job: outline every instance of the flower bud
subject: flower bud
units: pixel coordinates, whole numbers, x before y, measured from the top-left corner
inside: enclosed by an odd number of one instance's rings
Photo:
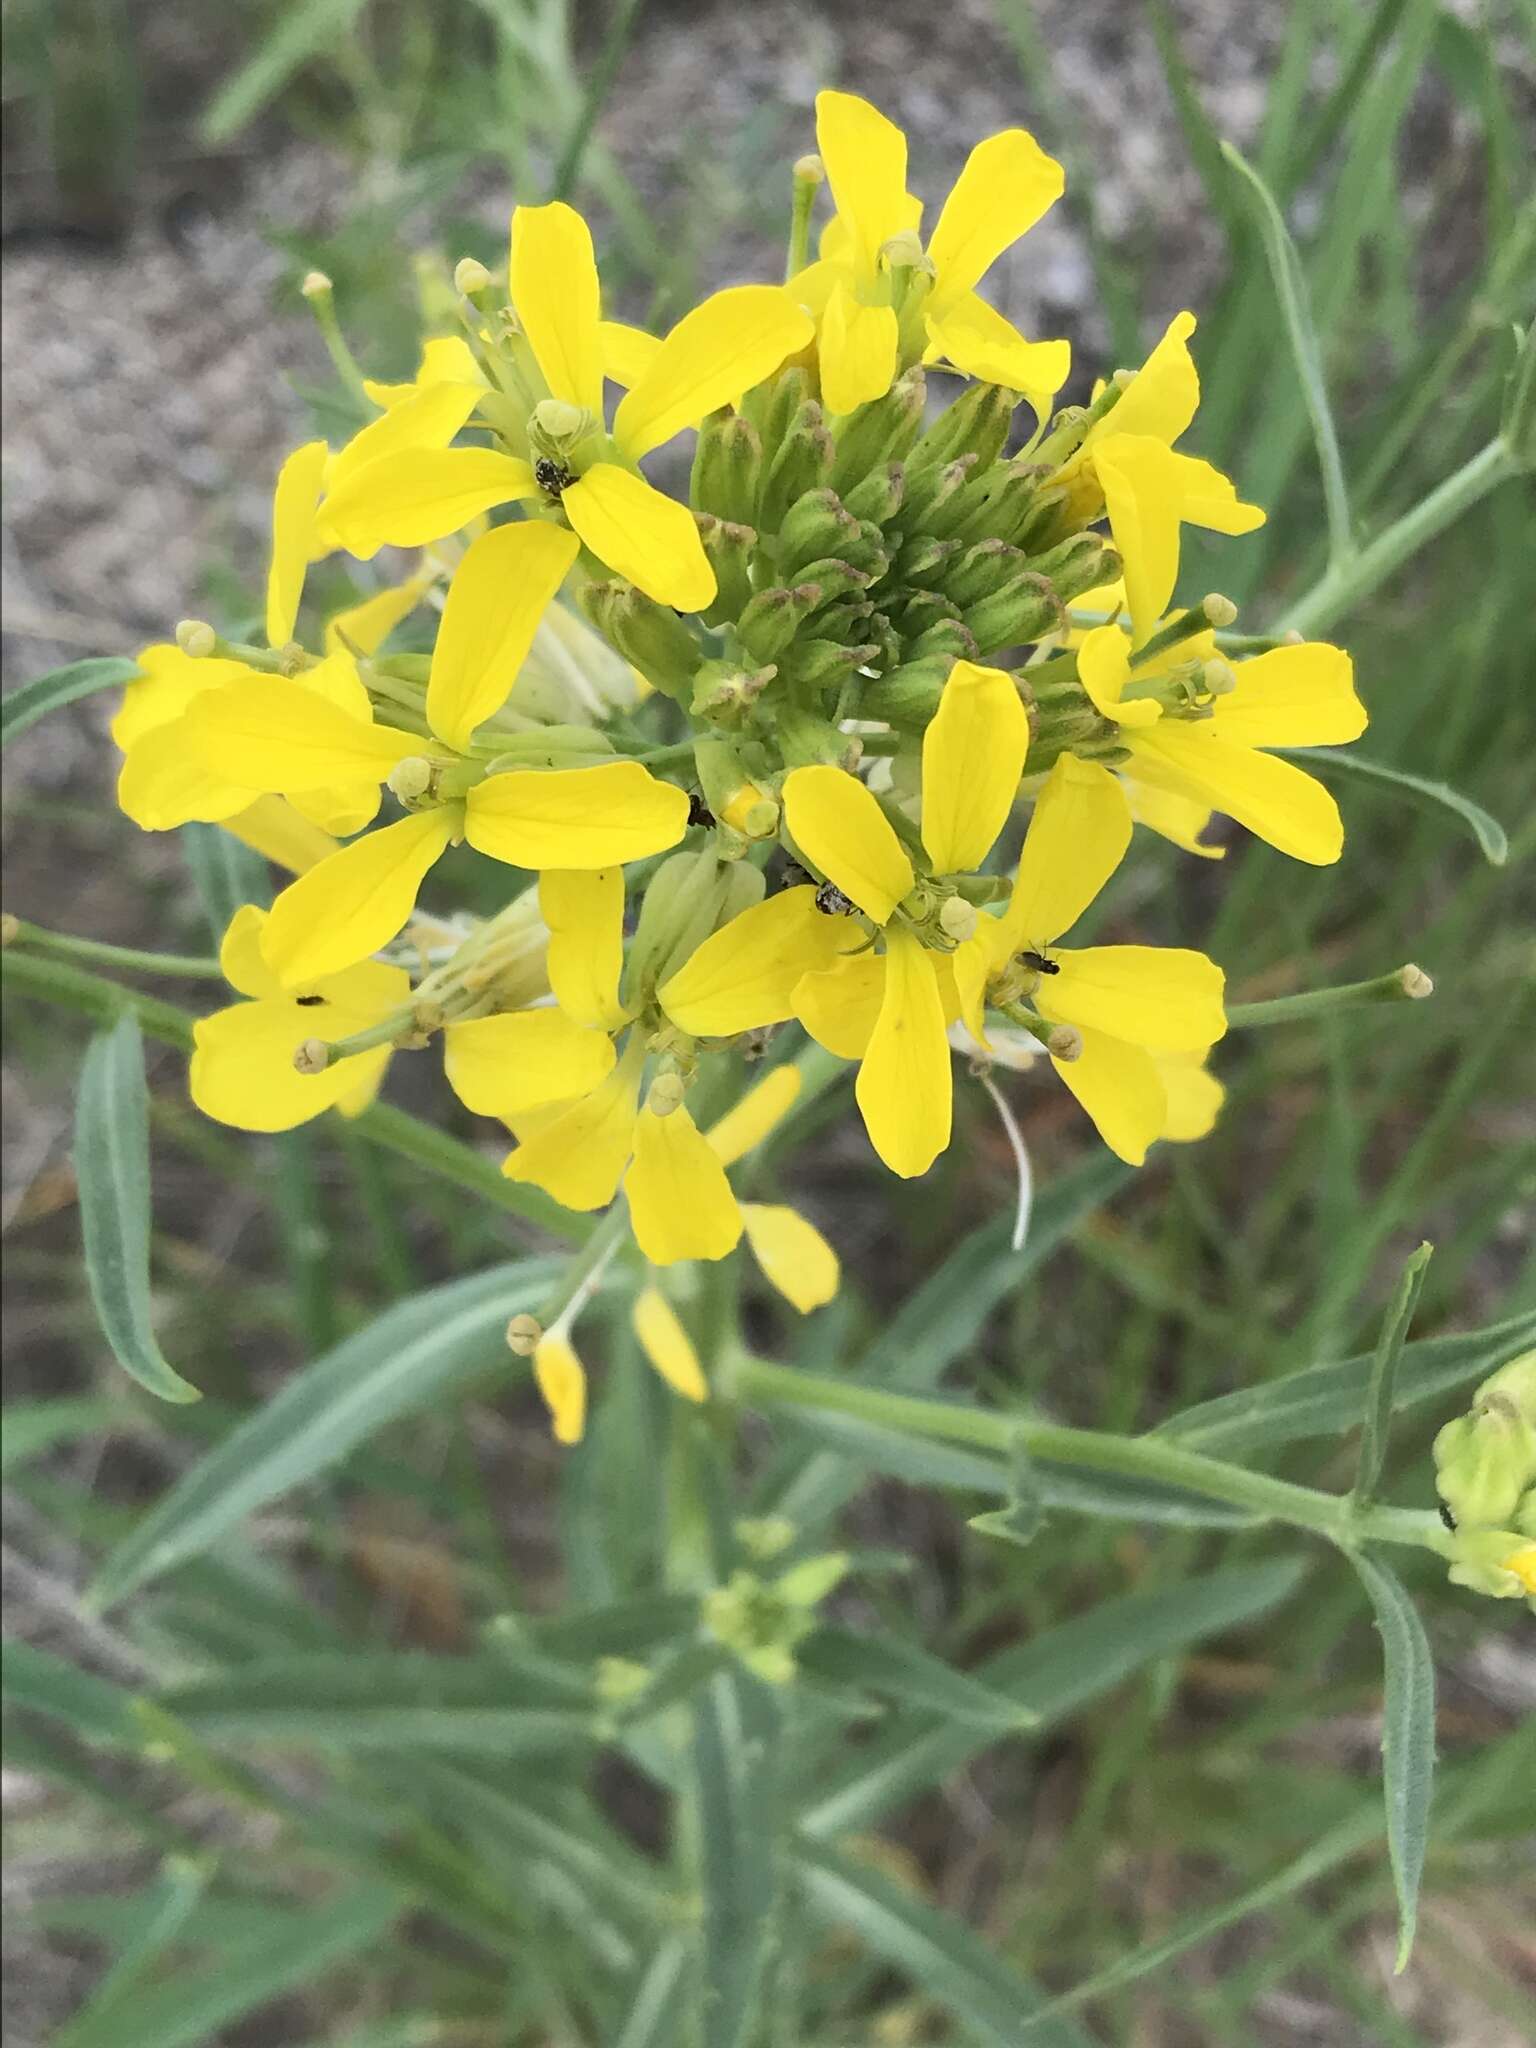
[[[946,409],[937,416],[911,450],[906,466],[913,473],[943,466],[966,453],[974,453],[983,469],[997,461],[1003,451],[1019,396],[996,385],[975,383],[968,385]]]
[[[329,297],[333,291],[333,280],[319,269],[312,269],[303,277],[299,288],[301,293],[307,300],[314,301]]]
[[[542,1325],[534,1315],[525,1311],[516,1314],[507,1322],[505,1333],[505,1340],[508,1346],[516,1355],[528,1357],[533,1355],[544,1334]]]
[[[827,558],[846,559],[849,544],[857,542],[860,532],[860,519],[849,513],[833,488],[823,488],[803,494],[786,513],[778,535],[778,556],[781,574],[788,579],[797,576],[802,566]]]
[[[1049,579],[1031,570],[1021,572],[999,590],[966,610],[964,621],[983,656],[1001,648],[1035,642],[1047,634],[1064,629],[1068,622],[1065,608]]]
[[[1519,1532],[1505,1528],[1458,1528],[1452,1539],[1450,1581],[1494,1598],[1536,1597],[1536,1541],[1525,1540]]]
[[[922,729],[936,713],[942,693],[956,656],[934,654],[906,663],[863,686],[857,704],[858,715],[908,729]]]
[[[799,409],[787,433],[766,465],[755,521],[760,533],[777,534],[788,510],[805,493],[829,484],[835,452],[833,440],[825,425],[821,405],[809,399]]]
[[[217,643],[217,638],[214,628],[206,622],[193,619],[182,619],[175,628],[176,643],[183,653],[192,658],[200,659],[212,655]]]
[[[1536,1356],[1535,1352],[1512,1361],[1478,1388],[1470,1412],[1443,1426],[1433,1445],[1437,1489],[1461,1528],[1509,1526],[1527,1490],[1536,1482]]]
[[[890,462],[872,469],[864,478],[849,489],[844,499],[845,506],[851,515],[861,521],[869,520],[881,528],[900,506],[905,493],[906,468],[901,462]]]
[[[686,701],[703,657],[701,645],[686,623],[674,611],[655,602],[625,582],[593,582],[581,588],[578,598],[592,623],[653,687],[679,701]]]
[[[695,510],[729,522],[754,523],[762,478],[762,442],[751,421],[736,413],[727,411],[713,414],[700,426],[692,471],[690,501]]]
[[[462,296],[472,298],[487,289],[491,282],[491,274],[485,265],[473,257],[464,257],[457,262],[453,273],[454,289]]]
[[[831,480],[833,488],[839,492],[851,489],[879,465],[905,459],[920,434],[926,399],[926,379],[920,366],[914,365],[897,378],[886,395],[856,409],[841,422]]]
[[[736,619],[752,597],[752,557],[757,539],[755,529],[748,525],[718,519],[708,514],[697,514],[696,518],[702,543],[716,577],[717,589],[716,598],[703,614],[705,624],[718,627]]]

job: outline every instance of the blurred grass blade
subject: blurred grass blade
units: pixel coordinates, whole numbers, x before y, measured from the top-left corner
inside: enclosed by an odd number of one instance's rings
[[[253,1510],[340,1461],[359,1443],[387,1423],[455,1399],[505,1353],[501,1337],[507,1317],[537,1298],[559,1269],[554,1260],[533,1260],[503,1266],[428,1291],[391,1309],[298,1373],[188,1472],[108,1559],[91,1593],[96,1604],[108,1604],[217,1541]]]
[[[101,691],[124,685],[141,673],[137,662],[120,656],[84,659],[55,669],[18,687],[0,699],[0,747],[9,742],[52,711]]]
[[[267,863],[251,848],[218,825],[196,822],[180,827],[181,844],[217,951],[236,912],[246,903],[267,907],[273,898]]]
[[[1155,1434],[1172,1437],[1191,1448],[1228,1455],[1262,1446],[1278,1446],[1313,1436],[1341,1434],[1358,1422],[1376,1359],[1372,1352],[1332,1365],[1313,1366],[1253,1388],[1244,1388],[1186,1409],[1161,1424]],[[1536,1310],[1530,1310],[1484,1329],[1406,1344],[1400,1359],[1393,1392],[1394,1411],[1418,1405],[1486,1376],[1536,1341]]]
[[[862,1863],[856,1863],[818,1842],[801,1844],[796,1871],[809,1903],[828,1923],[852,1931],[874,1953],[963,2024],[969,2036],[994,2048],[1017,2048],[1021,2028],[1045,2002],[1042,1994],[1008,1967],[969,1927]],[[1071,2020],[1059,2019],[1037,2033],[1040,2048],[1092,2048],[1087,2036]]]
[[[966,1672],[915,1646],[891,1636],[864,1635],[832,1626],[821,1626],[796,1646],[796,1661],[803,1671],[846,1692],[884,1697],[905,1708],[924,1709],[961,1720],[1000,1736],[1034,1726],[1039,1716]]]
[[[1039,1468],[1022,1442],[1016,1442],[1009,1462],[1010,1482],[1008,1507],[972,1518],[967,1526],[979,1533],[1023,1547],[1028,1546],[1040,1532],[1046,1515],[1046,1496]]]
[[[689,1757],[700,1866],[701,1924],[698,2031],[701,2048],[748,2048],[762,2015],[768,1963],[778,1932],[780,1836],[787,1811],[779,1787],[779,1707],[764,1685],[732,1671],[717,1678],[695,1698]]]
[[[82,1398],[19,1402],[7,1407],[0,1442],[0,1476],[6,1476],[45,1451],[69,1439],[110,1430],[122,1419],[123,1410],[113,1401]]]
[[[686,1944],[675,1936],[661,1945],[641,1981],[621,2032],[615,2039],[613,2048],[674,2048],[682,1982],[688,1959]]]
[[[132,1938],[124,1945],[83,2011],[56,2037],[53,2048],[86,2048],[86,2044],[113,2040],[112,2026],[121,2002],[177,1941],[208,1885],[210,1868],[191,1859],[179,1856],[167,1859],[158,1882],[138,1899],[142,1918]]]
[[[1274,750],[1292,759],[1307,761],[1324,769],[1335,769],[1387,784],[1406,793],[1411,800],[1450,811],[1469,827],[1488,863],[1502,867],[1508,859],[1508,839],[1503,827],[1490,813],[1450,786],[1420,777],[1351,751],[1331,748],[1291,747]]]
[[[13,1640],[0,1644],[0,1689],[8,1707],[28,1710],[61,1722],[83,1742],[142,1748],[144,1730],[136,1712],[135,1695],[121,1687],[85,1671],[29,1643]]]
[[[298,69],[317,56],[333,53],[337,45],[345,41],[366,0],[293,0],[273,13],[273,28],[248,61],[223,84],[202,118],[202,133],[209,142],[222,143],[238,133],[275,97]]]
[[[1221,155],[1245,183],[1259,229],[1311,426],[1322,480],[1329,535],[1329,563],[1334,567],[1346,561],[1355,549],[1348,493],[1305,276],[1278,205],[1263,179],[1230,142],[1220,143]]]
[[[150,1189],[147,1094],[141,1033],[136,1017],[127,1013],[88,1047],[79,1084],[74,1139],[74,1154],[87,1281],[101,1327],[119,1364],[150,1393],[172,1402],[196,1401],[201,1395],[164,1359],[153,1333],[150,1300]]]
[[[1395,1968],[1400,1974],[1409,1960],[1414,1941],[1418,1897],[1426,1849],[1435,1760],[1435,1680],[1429,1645],[1417,1611],[1396,1575],[1369,1556],[1355,1553],[1351,1558],[1371,1601],[1382,1640],[1384,1661],[1383,1778],[1389,1850],[1398,1905],[1399,1936]]]
[[[1374,1500],[1386,1456],[1395,1398],[1398,1368],[1433,1247],[1425,1241],[1406,1262],[1383,1323],[1374,1359],[1364,1410],[1357,1470],[1351,1497],[1356,1508],[1364,1509]]]

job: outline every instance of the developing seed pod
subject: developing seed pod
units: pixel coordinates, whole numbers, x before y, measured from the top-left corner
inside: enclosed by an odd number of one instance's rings
[[[896,379],[888,393],[850,413],[838,426],[836,455],[830,482],[839,493],[852,488],[881,464],[904,460],[919,435],[926,402],[926,378],[920,366],[915,365]]]
[[[908,468],[914,473],[944,466],[966,453],[974,453],[982,467],[992,464],[1001,455],[1018,401],[1018,395],[996,385],[974,384],[967,387],[927,428],[908,456]]]

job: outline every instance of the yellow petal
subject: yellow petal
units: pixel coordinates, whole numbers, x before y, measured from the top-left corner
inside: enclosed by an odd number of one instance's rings
[[[1136,778],[1134,751],[1129,770],[1121,770],[1121,777],[1133,819],[1166,838],[1183,850],[1205,859],[1225,858],[1226,846],[1206,844],[1201,836],[1209,826],[1213,813],[1211,806],[1169,789],[1157,788]]]
[[[686,829],[689,803],[685,792],[652,776],[638,761],[615,761],[572,770],[516,770],[493,775],[471,789],[467,802],[466,837],[478,850],[512,865],[533,869],[601,869],[657,853],[677,843]]]
[[[833,1299],[840,1281],[840,1265],[835,1251],[814,1224],[790,1206],[745,1203],[740,1206],[745,1234],[758,1264],[771,1285],[803,1315]]]
[[[552,1432],[558,1442],[571,1446],[581,1441],[585,1426],[587,1391],[586,1375],[573,1346],[563,1334],[551,1333],[541,1338],[535,1350],[533,1363],[536,1383],[551,1416]]]
[[[828,967],[803,975],[793,990],[794,1013],[804,1029],[819,1045],[841,1059],[863,1059],[878,1022],[886,987],[886,958],[870,950],[849,956]]]
[[[349,474],[342,487],[326,499],[320,516],[339,544],[358,559],[370,559],[382,545],[425,546],[461,529],[479,514],[501,504],[538,495],[529,463],[491,448],[406,450],[380,456]]]
[[[517,207],[512,218],[509,286],[512,303],[552,396],[583,408],[601,421],[603,358],[600,330],[599,282],[590,232],[583,218],[566,204],[557,201],[540,207]]]
[[[927,313],[925,325],[931,351],[965,374],[1025,395],[1040,415],[1049,410],[1051,399],[1066,381],[1071,369],[1071,345],[1063,339],[1031,343],[1001,314],[972,292],[952,304]]]
[[[1107,1146],[1129,1164],[1141,1166],[1151,1143],[1163,1133],[1168,1111],[1164,1087],[1151,1054],[1138,1045],[1127,1044],[1102,1033],[1083,1030],[1081,1055],[1074,1061],[1052,1060],[1053,1067],[1094,1123]]]
[[[465,751],[477,726],[503,704],[527,655],[541,617],[576,559],[580,546],[574,534],[546,522],[522,521],[491,529],[473,542],[455,570],[445,604],[432,659],[426,701],[427,721],[435,733],[456,750]]]
[[[575,532],[599,560],[657,602],[689,613],[705,609],[716,596],[716,581],[691,510],[656,490],[644,479],[612,463],[598,463],[562,493],[562,505]]]
[[[446,449],[477,405],[484,385],[439,381],[424,386],[360,430],[332,459],[327,479],[328,496],[321,522],[333,526],[330,504],[346,483],[374,460],[404,452]]]
[[[899,333],[896,313],[890,305],[862,303],[843,281],[836,282],[823,312],[818,341],[818,357],[822,398],[830,414],[844,414],[887,393],[896,375]]]
[[[373,718],[371,701],[359,673],[355,657],[345,648],[327,650],[325,658],[292,679],[301,687],[322,698],[335,708],[366,724],[372,724]]]
[[[384,643],[393,629],[415,609],[437,580],[435,573],[429,571],[382,590],[334,614],[325,624],[324,643],[327,653],[345,649],[364,655],[375,653]]]
[[[601,1208],[613,1199],[630,1158],[635,1129],[638,1085],[645,1052],[643,1045],[632,1044],[619,1064],[601,1085],[529,1133],[502,1165],[508,1179],[536,1184],[565,1206],[582,1212]]]
[[[127,685],[120,708],[109,726],[114,742],[125,752],[143,733],[180,717],[194,698],[206,690],[232,682],[252,680],[262,673],[239,661],[215,657],[191,658],[172,642],[148,646],[135,657],[142,674]]]
[[[238,908],[226,929],[219,951],[219,965],[225,980],[239,993],[249,998],[295,998],[281,983],[268,965],[261,950],[261,939],[270,913],[256,905],[246,904]]]
[[[1226,1096],[1222,1084],[1206,1069],[1201,1056],[1193,1054],[1154,1053],[1153,1059],[1166,1094],[1166,1112],[1161,1137],[1177,1142],[1190,1142],[1205,1137],[1214,1126]]]
[[[1102,422],[1088,435],[1089,447],[1112,434],[1148,435],[1169,447],[1190,426],[1199,404],[1199,380],[1187,343],[1197,324],[1193,315],[1185,310],[1174,317],[1160,341]]]
[[[619,404],[613,427],[614,442],[629,459],[637,460],[720,406],[731,404],[814,339],[814,325],[794,294],[782,286],[746,285],[717,292],[691,311],[666,335],[643,377]]]
[[[792,837],[809,864],[827,878],[878,924],[887,924],[897,904],[913,890],[915,875],[897,834],[867,786],[843,770],[826,764],[792,770],[783,787],[784,816]]]
[[[297,874],[302,874],[339,849],[334,838],[298,813],[286,799],[268,795],[259,797],[245,809],[221,821],[224,829],[267,859]]]
[[[1368,715],[1355,692],[1352,663],[1347,653],[1324,642],[1277,648],[1235,665],[1237,690],[1216,700],[1210,724],[1220,738],[1255,747],[1276,747],[1345,744],[1357,738],[1366,728]]]
[[[673,1308],[656,1287],[647,1285],[636,1298],[631,1315],[635,1334],[647,1359],[659,1376],[682,1397],[699,1404],[708,1399],[708,1389],[696,1350]]]
[[[1124,580],[1135,640],[1139,643],[1150,634],[1170,602],[1177,578],[1180,549],[1180,501],[1173,471],[1177,459],[1163,443],[1151,437],[1116,434],[1094,445],[1094,465],[1103,492],[1114,544],[1122,556]]]
[[[887,933],[885,989],[878,1021],[861,1064],[855,1093],[871,1142],[885,1165],[905,1179],[923,1174],[948,1144],[951,1132],[952,1086],[949,1049],[934,957],[907,931],[895,928]]]
[[[1081,761],[1069,754],[1059,758],[1037,800],[1002,925],[1011,949],[1046,946],[1071,928],[1114,873],[1129,846],[1132,828],[1126,797],[1117,779],[1099,764]]]
[[[190,744],[186,714],[143,732],[127,749],[117,784],[117,801],[121,810],[144,831],[168,830],[191,821],[219,822],[246,809],[257,790],[211,769]]]
[[[937,271],[933,299],[943,304],[976,285],[1000,254],[1023,236],[1063,194],[1064,171],[1025,130],[1011,129],[991,136],[973,149],[946,201],[928,243],[928,254]]]
[[[485,385],[485,381],[472,351],[466,341],[456,336],[432,337],[424,342],[417,374],[413,381],[391,384],[365,378],[363,389],[372,402],[387,410],[411,398],[428,385],[441,382]]]
[[[565,1013],[583,1026],[608,1032],[620,1028],[628,1014],[618,994],[623,957],[624,880],[622,866],[592,870],[544,869],[537,884],[540,912],[550,933],[546,967],[551,989]]]
[[[270,646],[281,647],[292,639],[306,575],[315,544],[318,504],[329,452],[323,439],[302,445],[285,460],[278,473],[273,502],[271,553],[266,598],[266,636]]]
[[[446,807],[413,815],[352,843],[293,882],[276,898],[263,939],[264,957],[288,988],[350,966],[393,940],[411,916],[421,879],[452,839],[458,818],[454,807]]]
[[[817,143],[839,216],[850,232],[857,259],[865,273],[874,274],[881,245],[904,230],[908,217],[906,202],[907,143],[904,133],[861,97],[827,89],[816,97]]]
[[[1176,452],[1172,458],[1172,475],[1183,521],[1227,535],[1241,535],[1264,525],[1266,515],[1260,507],[1239,500],[1232,481],[1208,462]]]
[[[1299,765],[1220,737],[1211,727],[1164,719],[1155,730],[1142,736],[1133,760],[1138,780],[1224,812],[1289,856],[1316,866],[1338,861],[1343,847],[1343,821],[1331,792]]]
[[[799,1097],[802,1076],[796,1066],[786,1063],[774,1069],[748,1091],[705,1133],[708,1142],[723,1166],[729,1166],[760,1144],[778,1125]]]
[[[1131,729],[1156,723],[1162,715],[1161,704],[1150,698],[1123,700],[1122,694],[1131,677],[1129,640],[1117,625],[1105,625],[1085,634],[1078,649],[1077,674],[1095,708],[1105,717]]]
[[[651,366],[662,345],[660,339],[641,329],[617,321],[605,320],[599,324],[604,373],[608,380],[628,390],[640,382]]]
[[[188,709],[185,727],[189,752],[213,774],[239,778],[253,791],[287,795],[351,781],[383,782],[400,759],[423,752],[422,738],[399,729],[365,722],[334,705],[296,681],[272,675],[248,684],[235,684],[199,697]]]
[[[739,1209],[721,1163],[683,1105],[663,1117],[643,1108],[635,1128],[634,1156],[625,1185],[636,1241],[645,1257],[658,1266],[693,1259],[716,1260],[729,1254],[743,1232]]]
[[[1223,971],[1204,955],[1188,949],[1125,945],[1055,950],[1058,974],[1042,981],[1033,1000],[1043,1016],[1088,1030],[1107,1032],[1129,1043],[1164,1049],[1201,1051],[1220,1038],[1226,1030]]]
[[[816,888],[802,885],[776,893],[737,915],[705,941],[659,989],[659,999],[669,1018],[683,1030],[698,1036],[725,1037],[793,1016],[794,990],[804,974],[828,963],[844,947],[862,942],[863,935],[843,919],[827,917],[815,908]]]
[[[1024,767],[1030,726],[1017,686],[1007,672],[959,660],[945,683],[937,712],[925,731],[922,749],[922,833],[924,845],[937,874],[969,872],[981,865],[1011,813]]]
[[[450,1086],[463,1104],[477,1114],[507,1119],[548,1103],[561,1102],[589,1093],[606,1079],[616,1063],[612,1044],[605,1032],[586,1029],[553,1007],[492,1015],[448,1024],[444,1033],[444,1069]]]

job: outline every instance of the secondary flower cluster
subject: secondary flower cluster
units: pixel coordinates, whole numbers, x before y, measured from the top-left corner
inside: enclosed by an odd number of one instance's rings
[[[1209,1129],[1221,1097],[1203,1062],[1225,1028],[1221,970],[1187,949],[1068,941],[1127,855],[1137,822],[1201,857],[1214,811],[1309,863],[1337,860],[1343,836],[1333,799],[1278,748],[1352,740],[1366,722],[1338,648],[1237,640],[1226,599],[1171,610],[1185,525],[1239,535],[1263,520],[1221,473],[1178,447],[1199,404],[1190,314],[1179,314],[1140,369],[1115,373],[1082,405],[1054,406],[1071,366],[1066,342],[1027,340],[976,291],[990,266],[1061,194],[1062,170],[1017,129],[978,146],[925,239],[902,134],[861,98],[828,91],[817,99],[818,156],[798,164],[790,279],[718,291],[659,339],[605,318],[589,229],[564,203],[516,210],[505,281],[466,259],[412,382],[361,385],[375,415],[340,449],[313,440],[286,460],[276,485],[263,645],[225,640],[199,622],[144,653],[117,723],[123,809],[147,830],[215,820],[294,873],[269,910],[243,909],[223,947],[236,1003],[199,1023],[191,1090],[209,1115],[265,1131],[370,1100],[393,1048],[439,1039],[452,1088],[515,1137],[504,1171],[583,1211],[626,1197],[638,1246],[655,1265],[725,1256],[746,1233],[771,1277],[804,1309],[836,1287],[836,1261],[802,1218],[737,1202],[725,1169],[787,1109],[799,1075],[785,1064],[710,1130],[693,1113],[738,1051],[757,1058],[789,1021],[858,1071],[856,1097],[875,1152],[897,1175],[921,1175],[950,1142],[953,1049],[981,1062],[1044,1056],[1122,1158]],[[479,924],[417,905],[432,866],[462,842],[503,869],[508,907]],[[304,601],[311,565],[335,555],[370,563],[387,550],[385,573],[312,629]],[[539,1370],[567,1436],[581,1428],[576,1381],[547,1341]],[[687,499],[648,480],[641,461],[693,433]],[[675,1385],[697,1378],[651,1308],[644,1343]],[[823,180],[834,205],[813,262],[803,232]],[[306,286],[333,326],[328,284]]]
[[[1444,1426],[1435,1439],[1433,1454],[1444,1517],[1453,1534],[1451,1580],[1496,1598],[1525,1598],[1536,1613],[1536,1350],[1516,1357],[1478,1386],[1469,1412]]]

